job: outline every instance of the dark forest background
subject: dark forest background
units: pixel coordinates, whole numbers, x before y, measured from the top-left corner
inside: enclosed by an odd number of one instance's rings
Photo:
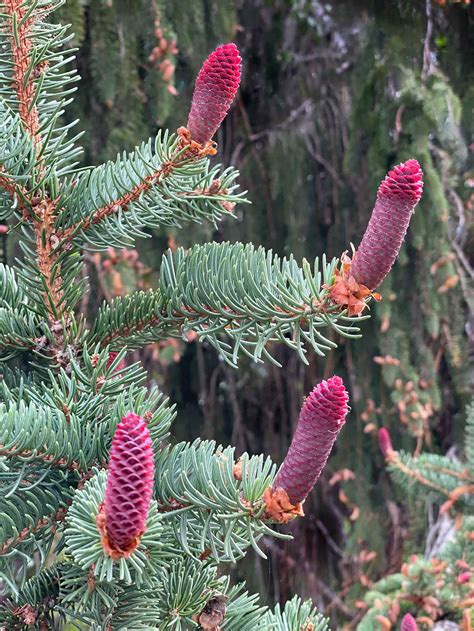
[[[324,252],[333,257],[359,241],[369,217],[379,181],[393,164],[416,156],[425,172],[425,189],[396,268],[381,289],[385,300],[373,307],[371,320],[363,323],[363,341],[345,341],[325,359],[312,356],[308,368],[286,347],[276,351],[283,368],[243,362],[238,372],[226,366],[210,348],[192,342],[170,342],[145,349],[140,355],[154,380],[179,404],[179,417],[173,433],[177,439],[203,437],[237,445],[238,451],[267,452],[279,463],[285,454],[303,397],[319,379],[337,372],[349,385],[352,409],[346,427],[321,482],[305,506],[307,517],[290,526],[295,539],[290,543],[268,542],[269,561],[250,556],[238,570],[267,601],[286,598],[296,592],[311,597],[338,625],[357,618],[357,602],[372,581],[399,568],[405,555],[422,544],[430,525],[429,497],[410,507],[388,478],[375,439],[377,427],[388,425],[398,448],[445,452],[462,440],[466,404],[473,388],[474,330],[474,174],[469,169],[469,151],[472,146],[474,87],[474,7],[465,2],[406,0],[67,0],[60,18],[73,24],[78,67],[82,78],[72,117],[82,119],[87,162],[98,163],[130,148],[162,127],[174,129],[185,123],[195,77],[205,56],[220,42],[236,41],[243,57],[243,80],[239,98],[218,134],[218,161],[240,168],[242,185],[252,202],[237,209],[237,220],[224,222],[215,233],[193,225],[175,233],[154,232],[133,251],[110,251],[105,255],[88,254],[88,274],[94,279],[95,293],[82,307],[92,317],[101,301],[137,287],[155,286],[161,255],[166,248],[211,239],[252,241],[282,253],[310,259]],[[9,242],[7,250],[12,257],[15,244]]]

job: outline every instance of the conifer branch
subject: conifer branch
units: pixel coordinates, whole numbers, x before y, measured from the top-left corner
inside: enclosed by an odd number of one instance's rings
[[[468,469],[459,472],[453,469],[447,467],[439,466],[432,464],[426,461],[423,465],[425,469],[427,469],[441,475],[447,475],[461,480],[474,482],[474,476],[470,473]]]
[[[20,197],[20,207],[23,208],[24,204],[23,200],[27,198],[28,194],[27,190],[8,176],[9,175],[2,174],[3,170],[3,167],[0,167],[0,188],[4,190],[13,200],[18,194]]]
[[[408,456],[403,452],[396,452],[391,446],[387,430],[383,428],[379,432],[379,441],[391,474],[401,482],[411,481],[426,488],[431,489],[441,495],[441,499],[446,498],[440,508],[440,512],[448,512],[461,500],[468,503],[472,503],[472,495],[474,495],[474,479],[469,470],[462,467],[459,463],[449,460],[445,457],[434,454],[425,454],[415,457]]]
[[[35,223],[35,230],[38,268],[44,280],[45,288],[45,301],[49,314],[49,318],[50,324],[54,324],[58,321],[64,321],[66,313],[63,298],[63,281],[61,277],[61,265],[58,259],[60,254],[53,249],[54,238],[57,238],[55,234],[54,224],[56,205],[54,201],[47,198],[42,200],[35,210],[38,219]],[[57,268],[53,274],[53,267]]]
[[[24,0],[4,0],[4,9],[9,17],[10,29],[10,42],[13,65],[12,78],[12,85],[17,97],[19,113],[24,126],[37,149],[41,150],[41,141],[38,109],[35,103],[36,86],[35,81],[35,73],[30,71],[32,47],[31,36],[31,29],[40,16],[33,11]]]
[[[31,211],[29,188],[34,188],[34,172],[36,165],[36,150],[31,138],[24,128],[18,113],[13,111],[4,100],[0,99],[0,187],[7,195],[7,199],[2,201],[0,209],[0,216],[5,219],[15,212],[26,222],[30,217]]]
[[[12,85],[16,98],[18,113],[24,128],[30,137],[35,149],[36,163],[36,176],[39,181],[45,176],[44,156],[40,159],[42,152],[42,141],[40,131],[40,119],[37,103],[38,93],[41,83],[38,78],[48,66],[48,60],[37,64],[33,58],[34,47],[32,30],[39,20],[43,20],[51,7],[43,6],[40,10],[34,2],[32,6],[22,0],[5,0],[4,5],[10,31],[10,50],[12,61]],[[64,303],[59,252],[54,250],[53,244],[57,238],[54,229],[54,220],[57,209],[56,202],[44,191],[39,195],[24,189],[20,192],[32,209],[38,271],[43,279],[45,303],[49,316],[50,326],[59,321],[66,322],[66,311]],[[62,346],[63,339],[62,335],[54,335],[56,351]],[[7,192],[19,194],[18,188],[7,184],[6,188]]]
[[[137,200],[144,194],[166,178],[172,171],[175,165],[175,161],[171,160],[169,162],[161,166],[151,174],[145,177],[128,191],[119,197],[114,199],[95,209],[90,217],[86,217],[76,224],[59,233],[60,240],[70,241],[80,232],[88,230],[90,227],[100,223],[107,218],[121,210],[126,211],[131,203]]]
[[[0,456],[4,456],[11,459],[16,458],[21,461],[24,462],[40,461],[48,465],[53,465],[62,468],[66,468],[72,471],[80,470],[80,464],[74,461],[69,462],[64,458],[55,458],[53,455],[36,450],[22,450],[20,451],[14,448],[9,448],[0,443]]]
[[[164,303],[159,291],[150,290],[146,292],[135,292],[126,296],[114,298],[110,303],[104,303],[98,312],[88,338],[91,344],[100,343],[102,349],[110,345],[114,347],[126,345],[128,349],[141,344],[155,341],[165,336],[167,328],[176,333],[176,329],[169,325],[167,327],[162,314]]]
[[[0,307],[0,355],[4,360],[14,356],[20,352],[37,349],[38,343],[38,339],[40,339],[44,330],[36,314],[19,305],[16,309],[9,306]]]
[[[336,342],[321,333],[321,329],[329,329],[344,337],[359,337],[357,323],[366,316],[349,318],[344,307],[334,303],[328,290],[337,269],[337,259],[328,262],[324,256],[321,263],[316,259],[313,269],[306,260],[300,268],[292,257],[282,259],[261,247],[256,250],[252,244],[211,243],[192,247],[186,255],[182,249],[164,256],[160,273],[160,290],[164,303],[162,314],[165,324],[177,326],[180,332],[192,330],[216,347],[231,365],[235,365],[240,351],[258,362],[263,355],[275,363],[267,348],[268,343],[277,341],[287,345],[298,353],[303,362],[307,363],[306,350],[311,347],[319,356],[337,346]]]
[[[398,452],[393,452],[388,461],[390,465],[390,470],[398,469],[402,473],[408,478],[414,480],[425,487],[430,488],[444,495],[449,497],[450,491],[429,479],[423,475],[414,467],[410,467],[401,460]]]
[[[188,129],[180,127],[176,136],[158,135],[152,153],[150,141],[129,156],[118,157],[115,164],[110,163],[92,170],[72,185],[78,190],[65,200],[66,214],[68,204],[76,207],[68,226],[62,228],[59,235],[61,240],[67,243],[110,218],[116,219],[112,225],[117,229],[117,237],[127,240],[134,234],[144,236],[140,228],[144,225],[166,224],[177,225],[182,218],[196,220],[204,217],[214,221],[225,213],[231,212],[240,196],[232,194],[234,174],[231,168],[223,172],[222,179],[216,179],[216,169],[209,170],[208,161],[202,159],[209,155],[217,153],[211,139],[224,118],[234,98],[240,82],[240,57],[234,44],[228,44],[218,48],[205,62],[198,78],[188,121]],[[86,241],[100,247],[103,243],[101,239],[97,242],[98,230],[93,230]],[[121,226],[123,213],[128,213],[125,222],[129,227],[136,223],[131,235]],[[103,190],[113,190],[111,195],[104,195]],[[75,217],[78,210],[82,215],[78,221]],[[82,196],[87,190],[87,197]],[[81,207],[77,209],[78,201]]]
[[[19,280],[9,268],[0,267],[0,337],[2,360],[28,348],[36,361],[27,375],[2,366],[0,417],[0,488],[2,492],[0,550],[8,600],[6,616],[0,603],[0,625],[13,619],[15,626],[57,624],[59,620],[93,628],[158,628],[200,625],[204,629],[239,631],[306,629],[326,630],[326,623],[310,604],[296,599],[270,613],[216,572],[218,562],[239,560],[251,545],[263,557],[259,542],[264,536],[289,537],[273,531],[265,492],[276,484],[293,502],[302,502],[320,473],[347,412],[347,394],[338,379],[331,380],[308,399],[288,457],[275,483],[275,467],[268,458],[245,455],[235,464],[234,450],[199,441],[162,448],[175,413],[156,388],[145,388],[146,372],[123,361],[128,349],[169,336],[184,336],[190,329],[214,346],[234,366],[240,351],[257,361],[269,356],[271,343],[286,343],[306,362],[309,349],[320,355],[337,346],[334,336],[359,337],[360,316],[374,295],[369,281],[371,244],[364,240],[353,264],[359,282],[348,276],[350,267],[346,260],[298,265],[292,257],[282,259],[253,245],[214,243],[169,253],[163,257],[158,290],[120,298],[101,308],[90,330],[74,310],[87,281],[79,279],[82,247],[99,249],[126,245],[155,228],[205,220],[214,223],[231,213],[243,195],[236,186],[237,170],[209,164],[217,149],[212,139],[231,106],[240,82],[240,56],[234,44],[223,45],[210,55],[198,77],[187,125],[174,134],[163,131],[131,152],[96,168],[78,169],[74,160],[80,150],[68,136],[71,125],[60,122],[76,77],[62,51],[70,38],[66,28],[43,19],[64,0],[3,0],[0,57],[0,218],[15,217],[22,232]],[[408,187],[419,200],[421,176],[411,171],[400,179],[396,172],[379,194],[403,206]],[[376,210],[376,224],[399,248],[402,235],[393,226],[382,198]],[[26,580],[33,561],[39,559],[40,576]],[[47,560],[62,555],[52,572],[43,571]],[[459,500],[459,477],[447,500]]]
[[[131,153],[118,156],[116,160],[81,173],[66,186],[59,201],[62,211],[57,222],[58,236],[62,244],[74,242],[82,246],[105,249],[111,245],[119,247],[129,244],[136,237],[146,237],[143,227],[180,226],[182,221],[198,222],[204,219],[213,222],[230,213],[237,202],[243,201],[235,183],[237,173],[232,167],[222,171],[219,165],[212,167],[205,157],[206,150],[191,151],[189,142],[176,135],[165,134],[159,133],[154,141],[150,140]]]
[[[447,512],[453,508],[455,504],[465,496],[474,495],[474,484],[467,484],[459,486],[449,493],[448,498],[443,504],[440,509],[441,513]]]
[[[4,606],[0,610],[0,624],[6,629],[31,628],[33,624],[42,631],[53,628],[59,618],[64,619],[55,609],[58,600],[60,579],[64,576],[64,564],[57,563],[50,567],[42,570],[27,581],[21,589],[15,601],[9,599],[3,602]]]
[[[337,260],[326,263],[324,256],[321,266],[317,259],[313,270],[305,260],[301,269],[292,258],[282,260],[262,248],[254,249],[252,245],[211,243],[203,246],[194,246],[186,255],[182,249],[166,254],[163,258],[160,275],[160,287],[157,291],[141,292],[117,298],[101,307],[88,337],[89,342],[93,344],[133,347],[172,336],[181,337],[191,330],[197,332],[201,339],[211,343],[231,365],[235,365],[240,351],[258,361],[263,356],[274,362],[266,346],[274,341],[282,342],[297,351],[305,363],[307,347],[312,347],[320,356],[337,343],[321,333],[321,329],[332,329],[342,337],[359,337],[357,323],[366,316],[348,318],[343,307],[332,302],[330,291],[326,289],[337,269]]]
[[[6,555],[12,548],[16,548],[21,543],[28,539],[30,536],[35,535],[45,528],[50,528],[50,532],[52,535],[56,531],[57,525],[66,519],[67,511],[63,506],[56,511],[47,517],[42,517],[35,522],[34,524],[24,528],[17,537],[7,539],[0,548],[0,555]]]
[[[264,504],[263,493],[273,480],[275,468],[271,461],[260,456],[250,457],[245,453],[239,461],[238,476],[235,468],[234,449],[216,446],[215,442],[197,440],[191,445],[182,442],[171,449],[165,448],[156,456],[156,469],[162,472],[155,480],[159,511],[173,529],[180,546],[189,554],[204,560],[211,557],[214,562],[234,561],[244,555],[245,549],[251,545],[260,556],[265,556],[259,547],[258,542],[264,534],[285,537],[286,535],[278,534],[270,528],[263,516]]]

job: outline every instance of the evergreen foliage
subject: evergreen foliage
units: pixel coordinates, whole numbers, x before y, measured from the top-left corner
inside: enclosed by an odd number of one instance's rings
[[[474,411],[472,405],[467,409],[465,456],[465,461],[428,453],[413,456],[390,449],[384,453],[392,479],[406,492],[418,498],[425,497],[435,508],[439,521],[448,521],[448,536],[443,537],[434,552],[427,547],[425,554],[412,554],[403,565],[400,572],[389,574],[372,586],[366,594],[367,612],[358,626],[358,631],[369,631],[377,624],[394,624],[405,612],[415,617],[422,626],[445,618],[465,623],[468,629],[474,620],[474,611],[472,607],[474,560],[473,532],[474,526],[473,512],[474,479],[471,457],[471,440],[474,423]],[[416,502],[413,510],[419,510],[422,502]]]
[[[144,387],[145,373],[138,364],[122,366],[126,353],[147,343],[192,332],[210,343],[234,367],[242,354],[256,361],[273,360],[269,346],[282,341],[306,363],[308,348],[320,355],[337,346],[338,337],[359,337],[357,324],[367,316],[353,317],[347,303],[334,300],[335,278],[346,278],[347,262],[336,259],[298,265],[292,256],[281,259],[269,250],[239,243],[206,244],[165,254],[157,290],[124,296],[102,306],[93,324],[85,320],[79,303],[89,289],[83,274],[83,251],[125,246],[165,225],[178,229],[187,222],[218,221],[244,199],[236,184],[237,171],[210,165],[211,145],[195,146],[183,132],[160,134],[111,162],[92,168],[77,168],[80,151],[63,117],[76,76],[65,68],[70,60],[66,28],[49,23],[49,13],[61,6],[61,0],[4,0],[1,13],[0,100],[0,215],[18,233],[23,254],[17,269],[0,267],[0,377],[0,486],[2,490],[0,540],[2,583],[0,622],[8,629],[59,627],[72,623],[89,629],[231,629],[326,630],[327,623],[311,604],[297,598],[268,612],[241,584],[232,588],[228,577],[217,574],[217,564],[238,561],[251,546],[260,554],[262,536],[284,536],[272,529],[264,492],[275,483],[275,467],[268,458],[244,455],[236,462],[233,448],[224,448],[208,440],[164,446],[175,411],[156,389]],[[146,420],[155,459],[156,477],[145,529],[134,548],[114,556],[106,546],[98,518],[106,495],[108,454],[119,422],[130,411]],[[464,468],[440,456],[411,457],[400,452],[390,462],[394,475],[407,476],[417,485],[430,487],[446,508],[471,508],[471,490],[459,489],[459,479],[472,483]],[[448,552],[465,560],[469,529],[467,519]],[[461,586],[449,611],[457,611],[467,588]],[[363,311],[372,294],[354,290]],[[472,430],[465,450],[472,465]],[[435,181],[429,155],[425,155],[430,177]],[[383,585],[373,600],[377,607]],[[454,132],[442,141],[451,142]]]
[[[139,364],[123,365],[124,355],[131,349],[157,339],[193,331],[213,344],[233,366],[242,352],[258,360],[270,356],[266,345],[282,340],[305,360],[306,344],[320,354],[337,344],[318,329],[327,329],[346,337],[359,335],[346,308],[332,300],[330,287],[340,269],[339,260],[298,266],[292,257],[281,260],[270,251],[240,244],[208,244],[165,254],[157,291],[130,295],[103,306],[91,327],[78,304],[89,288],[83,273],[83,251],[132,242],[153,227],[222,218],[242,197],[235,186],[236,171],[211,167],[207,155],[216,153],[213,142],[197,143],[184,128],[174,136],[166,132],[112,162],[93,168],[77,168],[76,159],[81,153],[62,118],[77,76],[67,65],[71,58],[67,28],[50,23],[50,14],[61,5],[61,0],[6,0],[2,3],[0,72],[1,88],[0,182],[2,189],[2,216],[19,235],[22,256],[16,269],[1,266],[1,340],[0,547],[2,590],[0,623],[9,629],[61,628],[70,623],[92,629],[258,629],[299,630],[304,628],[327,629],[327,624],[310,603],[297,598],[270,613],[240,586],[231,587],[228,577],[217,575],[217,563],[238,561],[250,546],[263,555],[260,544],[263,535],[287,537],[273,530],[264,495],[275,479],[275,467],[268,458],[243,454],[237,463],[233,451],[209,441],[164,446],[175,411],[156,389],[143,386],[145,374]],[[200,75],[200,99],[217,79],[225,82],[227,67],[214,58],[212,75]]]
[[[355,585],[346,601],[350,607],[366,588],[358,584],[358,567],[351,564],[370,521],[370,546],[378,555],[367,568],[371,580],[393,559],[386,535],[396,529],[384,501],[387,487],[379,484],[380,464],[373,435],[381,418],[406,448],[423,439],[435,449],[460,437],[463,405],[469,393],[467,302],[472,306],[469,271],[461,262],[462,249],[472,269],[473,233],[469,225],[469,173],[463,160],[472,137],[472,48],[473,4],[431,2],[433,31],[429,39],[425,0],[376,3],[368,0],[313,2],[277,0],[270,3],[224,0],[144,0],[104,2],[69,0],[60,9],[62,22],[72,22],[77,35],[70,45],[81,47],[77,63],[82,79],[75,102],[68,107],[67,120],[81,117],[87,160],[94,165],[134,147],[138,139],[154,135],[157,126],[174,129],[186,119],[193,80],[205,55],[217,45],[236,37],[246,62],[239,102],[219,132],[219,160],[240,167],[242,186],[253,191],[253,207],[235,212],[246,220],[220,223],[217,239],[260,242],[282,256],[293,252],[297,260],[325,250],[332,256],[359,240],[370,214],[372,197],[387,168],[412,156],[422,163],[428,185],[398,261],[382,287],[384,300],[371,308],[372,319],[363,324],[364,343],[348,342],[329,352],[327,362],[357,382],[351,397],[352,417],[367,418],[365,435],[358,423],[347,423],[330,468],[350,467],[357,479],[344,485],[350,500],[360,509],[360,519],[349,520],[344,503],[337,500],[324,475],[317,494],[318,515],[344,551],[343,558],[324,536],[314,536],[314,522],[310,519],[298,522],[299,536],[285,547],[284,557],[275,546],[271,566],[281,580],[267,581],[267,563],[249,558],[241,568],[254,589],[283,598],[308,588],[329,605],[334,621],[352,618],[300,572],[300,557],[307,554],[317,575],[337,593],[348,568]],[[243,376],[227,369],[207,347],[171,340],[141,351],[151,375],[171,391],[183,412],[173,427],[181,441],[190,429],[226,443],[230,438],[242,448],[264,450],[280,462],[291,437],[290,419],[297,419],[299,400],[325,372],[326,359],[307,354],[310,366],[306,371],[290,347],[272,346],[271,352],[286,369],[281,371],[240,358]],[[172,81],[180,96],[172,96],[157,64],[148,59],[158,40],[154,32],[157,9],[166,41],[177,43],[180,52],[166,56],[177,65]],[[106,289],[83,299],[92,315],[105,292],[116,296],[115,278],[123,279],[123,289],[133,289],[135,279],[124,264],[105,271],[112,254],[103,255]],[[154,286],[166,237],[156,228],[152,239],[137,241],[140,259],[153,269],[144,280]],[[212,224],[165,232],[184,247],[210,237]],[[425,529],[424,517],[417,514],[413,540]],[[10,234],[7,241],[10,260],[14,259],[15,236]],[[430,68],[424,73],[424,46],[428,46]],[[97,257],[88,260],[94,283]],[[466,223],[457,214],[464,199]],[[386,355],[400,363],[381,363]],[[236,412],[241,422],[230,423]]]

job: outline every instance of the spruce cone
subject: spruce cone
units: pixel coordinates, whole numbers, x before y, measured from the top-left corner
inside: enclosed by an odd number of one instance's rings
[[[377,195],[377,200],[365,233],[352,261],[351,274],[358,283],[367,287],[372,290],[380,285],[392,267],[397,257],[407,230],[413,212],[422,195],[423,185],[423,175],[419,164],[416,160],[411,159],[394,167],[380,184]]]
[[[240,83],[241,71],[241,60],[238,49],[232,42],[218,47],[205,61],[196,80],[193,98],[187,124],[192,140],[204,145],[211,140],[225,117],[234,99]]]
[[[118,354],[118,352],[112,351],[110,351],[107,359],[106,366],[107,370],[112,364],[115,360]],[[125,367],[125,360],[122,360],[117,366],[115,371],[117,372],[121,370]]]
[[[378,432],[378,439],[379,447],[385,459],[392,453],[393,453],[393,449],[391,441],[391,437],[389,431],[385,427],[381,427]]]
[[[403,617],[401,624],[401,631],[418,631],[418,627],[416,622],[412,615],[408,613]]]
[[[108,544],[112,550],[126,553],[136,548],[144,531],[153,490],[154,474],[154,458],[151,438],[146,423],[143,418],[133,413],[128,413],[118,425],[111,446],[105,497],[105,522]]]
[[[314,486],[324,467],[348,412],[348,394],[340,377],[335,376],[326,381],[323,381],[314,388],[303,404],[293,439],[287,455],[277,475],[273,485],[273,490],[283,489],[294,506],[303,502]]]

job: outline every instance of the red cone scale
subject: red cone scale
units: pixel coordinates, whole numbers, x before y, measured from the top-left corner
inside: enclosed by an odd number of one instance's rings
[[[379,186],[376,203],[370,220],[359,247],[354,256],[350,272],[356,281],[372,290],[379,286],[392,267],[397,257],[407,230],[413,212],[422,195],[423,185],[423,175],[419,164],[416,160],[412,159],[393,168]]]
[[[143,418],[133,413],[128,413],[118,425],[111,446],[105,498],[105,520],[108,542],[112,549],[127,551],[136,547],[139,539],[144,532],[153,489],[154,473],[154,458],[151,438],[146,423]]]
[[[403,618],[401,624],[401,631],[418,631],[418,627],[416,622],[412,615],[408,613]]]
[[[205,61],[196,80],[195,88],[187,125],[192,140],[204,145],[211,140],[225,117],[234,99],[239,86],[241,74],[241,59],[236,44],[230,43],[218,47]]]
[[[303,502],[316,483],[327,460],[348,412],[348,395],[341,378],[335,376],[325,381],[323,381],[314,388],[303,404],[293,439],[287,455],[278,473],[273,485],[274,489],[282,488],[287,494],[293,505]]]

